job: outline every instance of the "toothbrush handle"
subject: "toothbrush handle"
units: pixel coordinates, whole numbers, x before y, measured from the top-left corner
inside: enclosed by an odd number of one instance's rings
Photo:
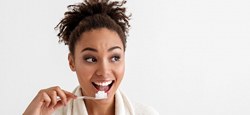
[[[79,96],[75,99],[95,99],[95,97],[83,96]]]

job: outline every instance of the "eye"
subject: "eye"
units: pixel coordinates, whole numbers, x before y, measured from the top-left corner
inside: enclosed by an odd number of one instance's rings
[[[97,59],[93,57],[88,57],[84,58],[85,61],[89,63],[93,63],[97,62]]]
[[[113,56],[111,59],[112,62],[115,62],[120,61],[120,56]]]

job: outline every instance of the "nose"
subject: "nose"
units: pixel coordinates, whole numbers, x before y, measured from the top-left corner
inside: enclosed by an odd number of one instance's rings
[[[96,71],[96,74],[101,77],[105,77],[109,76],[111,69],[110,71],[110,66],[108,62],[107,61],[103,61],[99,63]]]

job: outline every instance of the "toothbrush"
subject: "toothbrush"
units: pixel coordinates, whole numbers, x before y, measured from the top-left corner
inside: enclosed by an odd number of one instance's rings
[[[106,93],[103,91],[98,91],[95,95],[95,97],[87,96],[77,96],[76,100],[77,99],[89,99],[96,100],[107,99],[107,93]],[[58,99],[59,100],[60,100],[59,96]]]

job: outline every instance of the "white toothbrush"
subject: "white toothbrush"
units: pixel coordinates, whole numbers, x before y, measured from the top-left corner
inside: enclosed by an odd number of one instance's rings
[[[77,96],[76,100],[77,99],[89,99],[96,100],[107,99],[107,93],[106,93],[103,91],[98,91],[95,95],[95,97],[87,96]],[[57,97],[59,101],[60,99],[61,101],[60,97]]]

